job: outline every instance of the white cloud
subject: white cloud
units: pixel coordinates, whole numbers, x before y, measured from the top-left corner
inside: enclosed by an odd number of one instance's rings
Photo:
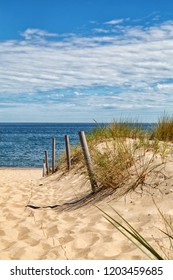
[[[20,32],[20,34],[23,38],[24,36],[24,39],[28,40],[44,37],[57,37],[58,35],[54,33],[50,33],[44,30],[37,29],[33,29],[29,28],[23,32]]]
[[[157,88],[160,90],[164,90],[165,92],[169,92],[168,91],[173,93],[173,83],[168,84],[170,83],[166,84],[157,84]]]
[[[110,108],[121,109],[136,108],[134,109],[157,108],[171,108],[173,103],[172,91],[173,87],[172,75],[173,71],[173,21],[169,21],[159,24],[148,27],[124,25],[120,27],[116,28],[116,22],[113,30],[109,34],[107,29],[103,29],[103,35],[101,35],[101,30],[94,30],[99,33],[91,36],[81,36],[74,34],[61,36],[36,29],[27,29],[22,35],[24,39],[20,40],[8,41],[0,42],[0,54],[1,58],[0,69],[0,95],[4,98],[5,94],[9,96],[19,95],[27,97],[31,93],[35,99],[42,92],[44,103],[44,94],[49,93],[49,97],[58,102],[65,106],[70,106],[70,104],[79,108],[88,104],[91,109],[99,108],[105,110]],[[102,94],[96,89],[97,94],[89,93],[89,88],[106,87],[110,88],[110,92],[108,90]],[[119,89],[120,94],[115,93],[110,95],[111,90],[113,93],[115,89]],[[88,88],[88,93],[81,91]],[[69,96],[68,92],[74,93]],[[48,104],[52,104],[51,99]]]
[[[110,21],[104,23],[106,24],[111,25],[121,24],[120,23],[124,22],[124,19],[117,19],[113,20]]]
[[[104,33],[108,34],[110,31],[103,28],[94,28],[94,30],[93,31],[97,33]]]

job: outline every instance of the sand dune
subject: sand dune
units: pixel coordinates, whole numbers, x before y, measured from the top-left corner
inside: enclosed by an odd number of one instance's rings
[[[173,169],[171,161],[167,167],[167,174],[171,175],[166,179],[158,178],[159,182],[152,189],[146,186],[141,190],[139,186],[136,191],[117,199],[115,193],[111,194],[98,194],[94,200],[90,195],[90,185],[83,174],[80,175],[73,170],[68,174],[63,175],[60,171],[48,177],[42,178],[42,169],[0,169],[0,259],[14,260],[31,259],[35,260],[42,259],[92,259],[146,259],[146,256],[127,240],[109,224],[95,205],[115,216],[115,214],[109,205],[113,206],[117,210],[144,236],[146,237],[148,241],[157,246],[153,240],[153,235],[159,238],[159,242],[163,240],[163,236],[158,229],[162,227],[163,223],[154,204],[153,205],[151,194],[153,194],[158,206],[166,213],[173,215],[173,211],[171,207],[173,198],[173,181],[171,173]],[[89,195],[87,199],[74,203],[82,197]],[[99,202],[99,195],[103,196]],[[32,207],[25,207],[28,205]]]

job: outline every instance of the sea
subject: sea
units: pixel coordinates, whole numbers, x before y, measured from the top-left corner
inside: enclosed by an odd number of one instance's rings
[[[87,134],[95,128],[99,126],[103,126],[106,124],[92,123],[0,123],[0,167],[10,167],[33,168],[41,168],[43,165],[44,154],[47,149],[49,157],[49,162],[51,165],[52,142],[52,138],[56,138],[56,158],[57,160],[64,151],[65,147],[64,136],[69,134],[70,145],[75,145],[79,143],[79,139],[78,132],[83,130]],[[151,130],[155,124],[144,123],[140,126],[145,130]]]

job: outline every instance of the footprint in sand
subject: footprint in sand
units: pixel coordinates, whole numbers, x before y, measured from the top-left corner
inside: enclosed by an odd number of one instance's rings
[[[5,230],[0,230],[0,236],[5,236],[7,234],[3,231]]]

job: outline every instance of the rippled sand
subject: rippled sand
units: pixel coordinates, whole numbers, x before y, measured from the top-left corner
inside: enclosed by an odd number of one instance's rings
[[[101,200],[92,200],[89,195],[89,203],[82,207],[86,200],[73,203],[90,193],[90,184],[84,180],[84,174],[79,175],[74,170],[65,175],[57,173],[46,178],[42,178],[42,169],[0,169],[0,259],[9,259],[13,260],[30,259],[36,260],[41,259],[92,259],[145,259],[146,257],[107,222],[100,211],[95,206],[95,205],[115,216],[109,205],[111,205],[118,211],[153,244],[153,235],[161,239],[161,234],[157,228],[162,227],[162,221],[155,206],[152,201],[151,194],[153,194],[160,208],[166,213],[173,214],[172,206],[173,196],[173,183],[172,179],[165,181],[151,190],[147,186],[143,191],[139,188],[135,191],[118,200],[112,195],[107,196]],[[170,165],[168,172],[172,170]]]

